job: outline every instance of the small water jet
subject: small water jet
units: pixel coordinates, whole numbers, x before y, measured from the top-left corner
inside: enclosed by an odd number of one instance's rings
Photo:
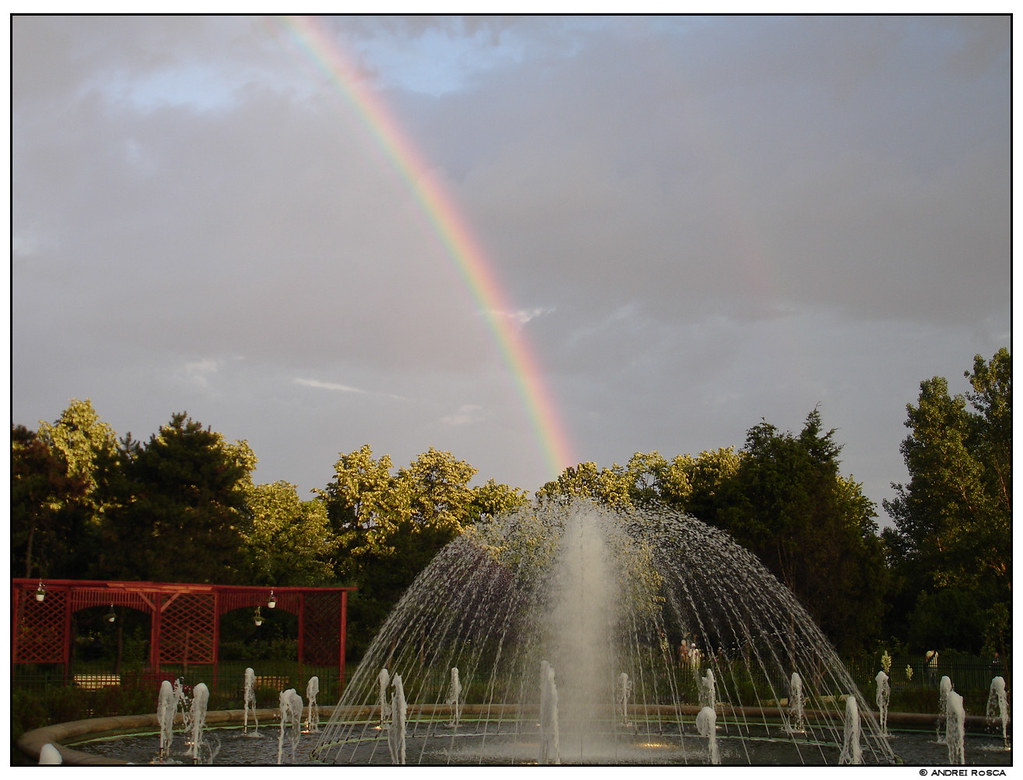
[[[707,669],[704,675],[699,682],[699,703],[701,707],[706,708],[715,709],[717,700],[715,679],[712,669]]]
[[[1004,748],[1009,750],[1009,743],[1007,729],[1009,721],[1008,700],[1004,677],[997,676],[992,679],[986,706],[986,717],[991,725],[1000,724]]]
[[[962,696],[953,690],[949,689],[946,695],[946,741],[948,748],[948,763],[954,765],[965,764],[965,711]]]
[[[862,748],[860,737],[860,722],[858,705],[856,700],[852,695],[846,698],[846,710],[844,726],[842,751],[839,760],[839,764],[859,765],[863,763]]]
[[[448,694],[444,703],[451,707],[452,717],[450,724],[454,729],[458,727],[460,715],[460,700],[462,688],[457,667],[452,667],[451,671],[450,686],[448,690]]]
[[[559,700],[554,668],[544,659],[541,663],[540,727],[540,750],[538,760],[539,764],[560,764]]]
[[[628,702],[632,689],[632,684],[627,673],[623,672],[619,675],[618,690],[618,700],[621,706],[621,726],[629,726],[628,711]]]
[[[888,736],[887,727],[887,719],[891,690],[888,675],[882,670],[876,675],[875,680],[877,686],[875,700],[878,708],[879,718],[879,724],[882,734]]]
[[[255,680],[255,674],[253,668],[246,668],[244,673],[243,692],[244,719],[243,726],[243,733],[248,735],[248,726],[249,714],[251,710],[254,726],[254,734],[258,734],[258,719],[256,715]]]
[[[161,682],[158,698],[157,717],[160,733],[159,751],[158,758],[162,761],[166,760],[169,755],[173,738],[173,725],[178,704],[173,685],[167,679]]]
[[[684,763],[693,738],[683,727],[705,705],[716,710],[722,758],[755,764],[765,733],[791,763],[837,763],[843,742],[843,718],[835,703],[848,695],[858,704],[864,760],[880,764],[894,763],[894,756],[872,712],[832,647],[799,603],[757,560],[722,531],[667,509],[614,509],[580,500],[545,502],[481,521],[442,550],[402,597],[369,647],[320,736],[314,754],[318,760],[333,763],[370,763],[382,761],[380,747],[395,718],[387,701],[388,669],[408,682],[403,691],[415,713],[408,721],[408,763],[436,764],[511,763],[559,760],[574,763]],[[457,735],[449,727],[456,705],[448,702],[450,669],[459,668],[462,681]],[[632,686],[627,701],[630,732],[622,730],[623,700],[619,683],[624,672]],[[674,650],[685,642],[693,647],[682,664]]]
[[[400,674],[395,674],[392,679],[391,686],[394,690],[391,705],[391,722],[387,737],[392,764],[404,765],[406,761],[406,731],[407,703],[405,698],[403,682]]]
[[[307,709],[306,732],[317,732],[319,729],[319,712],[316,703],[316,697],[319,692],[319,680],[317,676],[311,676],[307,684],[306,692],[307,700]]]
[[[287,689],[279,694],[280,720],[280,727],[278,740],[277,765],[283,764],[285,741],[290,745],[290,755],[291,763],[294,763],[301,727],[301,718],[303,710],[303,703],[300,695],[293,689]]]
[[[717,744],[716,733],[716,712],[712,707],[704,706],[697,715],[696,722],[696,726],[699,734],[708,739],[708,750],[709,762],[715,766],[721,763]]]
[[[387,668],[382,668],[377,676],[377,680],[379,691],[378,699],[379,705],[379,724],[381,728],[385,727],[390,718],[390,706],[388,703],[387,689],[390,682],[390,676]]]
[[[938,716],[936,722],[936,739],[939,744],[945,744],[946,740],[946,734],[948,695],[953,689],[952,682],[948,676],[941,676],[939,684],[938,707]]]
[[[791,674],[789,690],[789,730],[793,733],[801,734],[805,733],[803,693],[802,692],[802,680],[798,673]]]
[[[199,683],[193,687],[192,702],[190,710],[191,718],[191,746],[188,752],[194,763],[201,763],[203,759],[204,737],[205,723],[209,697],[209,690],[205,683]]]

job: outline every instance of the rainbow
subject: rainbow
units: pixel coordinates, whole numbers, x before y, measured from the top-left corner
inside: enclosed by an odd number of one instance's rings
[[[308,17],[284,17],[281,22],[301,48],[347,99],[421,207],[481,312],[515,385],[552,477],[556,477],[566,466],[575,465],[568,436],[539,363],[522,332],[508,315],[514,311],[487,256],[456,203],[431,173],[426,160],[399,126],[381,98],[366,85],[333,38],[329,36],[316,19]]]

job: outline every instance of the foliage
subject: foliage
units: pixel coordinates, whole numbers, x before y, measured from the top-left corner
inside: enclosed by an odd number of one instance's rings
[[[337,540],[329,526],[325,504],[320,500],[300,501],[295,484],[280,481],[272,483],[248,486],[246,503],[251,516],[251,526],[242,533],[242,541],[249,560],[248,583],[290,586],[297,585],[321,585],[333,581],[332,557],[337,547]]]
[[[861,485],[839,473],[841,447],[834,440],[834,430],[824,431],[818,410],[809,413],[800,434],[782,433],[766,421],[748,430],[745,450],[732,477],[723,482],[717,510],[710,522],[727,530],[741,544],[751,550],[793,592],[840,651],[849,651],[874,638],[883,608],[884,566],[881,543],[876,533],[874,506],[861,492]]]
[[[53,424],[41,422],[35,434],[22,426],[12,428],[12,570],[31,576],[85,576],[100,546],[100,528],[109,505],[103,490],[106,475],[117,466],[116,436],[110,426],[100,420],[90,401],[73,399]]]
[[[927,605],[959,598],[944,591],[957,591],[992,609],[991,617],[998,622],[999,606],[1006,610],[1011,598],[1011,357],[1007,349],[1000,349],[989,362],[976,355],[972,372],[965,372],[973,391],[964,395],[949,395],[947,379],[938,376],[921,382],[917,406],[907,405],[906,427],[912,431],[900,446],[911,481],[895,485],[896,498],[884,503],[895,524],[885,535],[893,565],[902,574],[897,594],[898,620],[921,621],[909,629],[914,636],[926,636],[933,609]],[[1002,635],[991,642],[1011,642],[1006,630],[994,629]]]
[[[228,443],[222,436],[182,413],[178,413],[143,445],[128,438],[122,443],[122,478],[117,487],[119,501],[108,528],[110,544],[102,561],[104,577],[166,581],[240,583],[245,579],[243,546],[247,534],[253,533],[247,505],[256,458],[245,442]]]

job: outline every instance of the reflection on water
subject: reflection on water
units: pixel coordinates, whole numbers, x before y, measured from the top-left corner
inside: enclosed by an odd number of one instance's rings
[[[467,745],[475,739],[471,734],[457,738],[432,740],[433,744],[413,746],[414,737],[409,740],[409,756],[417,746],[418,763],[433,765],[472,763],[507,765],[536,763],[536,745],[528,742],[492,739],[488,749],[480,751],[479,745]],[[673,764],[703,765],[708,763],[705,740],[688,735],[683,739],[659,734],[655,746],[647,736],[632,744],[622,743],[587,762],[601,765],[630,764],[640,765]],[[790,741],[739,741],[719,738],[722,763],[751,763],[763,766],[837,763],[837,748],[804,745],[797,752]],[[235,730],[218,730],[209,732],[214,765],[273,765],[277,763],[278,729],[268,728],[247,735]],[[98,740],[73,746],[78,750],[136,764],[158,763],[159,736],[151,735]],[[895,732],[890,743],[900,762],[910,766],[941,766],[949,763],[947,746],[936,742],[932,732]],[[1004,766],[1012,764],[1012,751],[1004,749],[1000,736],[966,736],[965,764],[972,766]],[[380,739],[361,743],[357,748],[337,755],[338,763],[389,763],[385,736],[381,733]],[[303,734],[296,751],[295,764],[318,764],[312,755],[317,735]],[[168,764],[192,764],[181,736],[177,735]],[[572,764],[570,746],[562,753],[563,763]],[[753,753],[747,758],[746,749]]]

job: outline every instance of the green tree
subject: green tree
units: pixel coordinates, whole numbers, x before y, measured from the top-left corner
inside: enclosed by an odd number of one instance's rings
[[[121,445],[125,479],[117,486],[122,498],[109,527],[110,541],[103,560],[104,576],[163,581],[240,583],[244,578],[247,556],[243,546],[247,534],[252,534],[248,500],[256,457],[245,441],[232,442],[182,413],[178,413],[143,445],[127,436]]]
[[[908,404],[906,426],[911,432],[900,447],[910,478],[907,484],[895,484],[896,498],[883,503],[895,526],[885,534],[894,563],[900,569],[903,590],[898,601],[904,611],[919,599],[939,603],[927,597],[949,588],[973,593],[978,603],[987,604],[993,620],[1006,613],[1011,597],[1011,355],[1004,347],[987,362],[977,354],[972,372],[965,372],[973,392],[950,395],[946,378],[936,377],[921,382],[917,405]],[[928,615],[923,603],[913,614]],[[992,626],[992,630],[1003,634],[1007,626]]]
[[[476,524],[483,517],[495,517],[525,506],[529,504],[528,496],[526,491],[503,484],[491,479],[484,484],[473,489],[473,497],[467,510],[466,523]]]
[[[432,448],[392,475],[390,457],[375,458],[368,444],[358,450],[338,456],[334,477],[324,490],[317,491],[326,504],[328,516],[338,538],[337,576],[360,587],[350,604],[350,647],[354,656],[363,650],[396,601],[443,546],[452,540],[479,516],[478,493],[468,486],[477,470],[447,453]]]
[[[798,436],[781,432],[766,421],[748,430],[745,449],[733,477],[722,489],[721,503],[712,521],[728,530],[738,542],[755,553],[783,584],[789,587],[840,650],[855,650],[874,637],[883,610],[884,562],[876,527],[874,505],[862,494],[860,485],[839,475],[839,446],[834,439],[834,430],[823,431],[819,411],[812,411]]]
[[[247,503],[252,519],[250,528],[242,534],[242,540],[249,557],[251,573],[248,580],[252,583],[283,586],[298,585],[319,585],[331,582],[334,578],[333,559],[337,546],[337,540],[330,528],[325,503],[320,500],[303,501],[299,498],[296,485],[282,481],[272,483],[255,485],[248,489]]]
[[[555,480],[545,483],[535,494],[538,501],[557,501],[577,497],[588,497],[613,506],[631,506],[630,489],[630,478],[624,474],[624,469],[616,464],[611,468],[599,467],[593,462],[584,462],[574,466],[567,467]]]
[[[20,425],[12,426],[11,480],[11,572],[17,576],[75,577],[80,575],[73,562],[74,555],[68,555],[76,546],[73,532],[76,509],[84,499],[87,487],[83,479],[69,476],[66,464],[36,433]]]
[[[87,577],[100,548],[103,520],[111,505],[107,484],[118,467],[116,434],[108,424],[102,422],[89,401],[72,400],[54,423],[40,422],[38,431],[33,434],[23,427],[12,436],[12,553],[17,550],[22,568],[52,577]]]

